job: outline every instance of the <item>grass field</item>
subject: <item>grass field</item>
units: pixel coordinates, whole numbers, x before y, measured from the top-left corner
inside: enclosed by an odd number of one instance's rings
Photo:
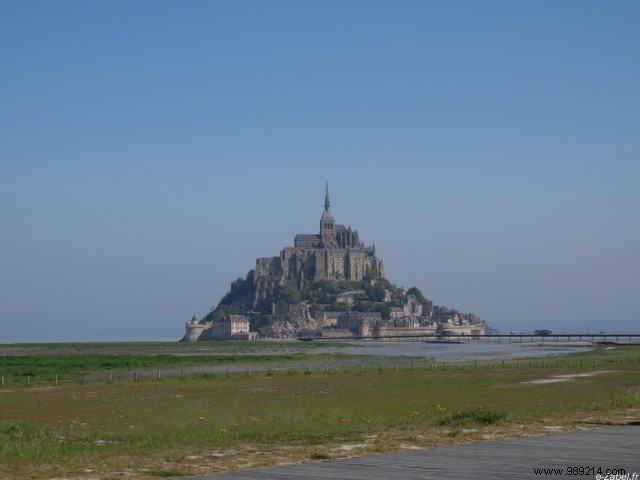
[[[16,479],[73,478],[118,478],[145,479],[199,474],[420,447],[427,447],[640,421],[640,347],[613,347],[546,361],[544,368],[540,361],[497,364],[492,368],[476,368],[471,364],[435,368],[431,366],[367,369],[290,373],[283,371],[257,375],[211,375],[180,379],[53,386],[12,386],[0,388],[0,478]]]
[[[315,362],[334,363],[344,355],[315,353],[313,351],[330,349],[338,351],[345,345],[340,343],[280,342],[222,342],[190,342],[186,343],[164,342],[79,343],[39,344],[22,344],[0,345],[0,375],[7,386],[22,384],[36,385],[104,381],[111,379],[134,379],[133,372],[139,372],[141,378],[154,376],[155,371],[162,369],[164,376],[183,376],[178,372],[183,371],[190,375],[196,372],[220,372],[222,367],[252,366],[255,371],[257,366],[276,369],[288,365],[313,363],[310,358]]]

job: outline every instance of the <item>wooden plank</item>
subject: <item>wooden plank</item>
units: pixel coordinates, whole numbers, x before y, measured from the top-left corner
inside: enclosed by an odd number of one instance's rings
[[[640,473],[640,425],[628,426],[479,443],[475,444],[401,452],[263,469],[194,477],[187,477],[192,480],[229,480],[233,479],[256,480],[323,480],[327,479],[346,480],[380,480],[385,479],[420,480],[450,478],[463,479],[489,478],[498,480],[509,479],[560,478],[567,474],[536,475],[534,468],[592,467],[605,469],[624,469],[628,474]],[[584,475],[569,475],[573,478],[595,478],[594,474]]]

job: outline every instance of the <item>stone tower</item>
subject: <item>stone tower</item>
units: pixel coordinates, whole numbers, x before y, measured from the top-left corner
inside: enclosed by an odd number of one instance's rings
[[[320,222],[320,227],[321,247],[326,249],[337,248],[336,236],[335,221],[330,209],[330,202],[328,185],[328,181],[327,179],[324,209]]]
[[[279,257],[257,258],[254,277],[255,287],[254,304],[272,294],[276,287],[302,288],[304,281],[317,279],[361,281],[370,270],[376,270],[380,276],[384,276],[383,261],[376,256],[375,247],[367,247],[360,241],[358,231],[336,223],[331,211],[328,184],[327,180],[325,195],[324,210],[320,220],[320,232],[316,234],[297,234],[294,238],[294,247],[283,247]]]

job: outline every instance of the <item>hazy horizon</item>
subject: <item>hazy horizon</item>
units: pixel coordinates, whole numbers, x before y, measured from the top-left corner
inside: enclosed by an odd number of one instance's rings
[[[4,338],[0,344],[39,343],[130,342],[166,342],[179,341],[184,334],[184,323],[170,327],[156,328],[143,325],[102,330],[85,337],[58,337],[52,336],[42,337],[36,332],[30,336],[10,338]],[[532,333],[536,329],[551,329],[555,334],[592,333],[596,334],[602,331],[606,333],[640,333],[638,326],[639,321],[622,321],[610,320],[602,322],[558,322],[554,323],[542,321],[525,324],[517,322],[506,322],[501,329],[500,323],[488,323],[489,327],[499,330],[500,334],[519,333]]]
[[[202,317],[221,299],[234,279],[246,276],[258,257],[275,256],[299,233],[317,233],[323,208],[325,179],[329,175],[332,211],[338,224],[353,225],[366,245],[375,244],[389,280],[401,287],[417,286],[433,303],[476,314],[499,331],[561,330],[640,330],[637,301],[640,278],[640,159],[639,1],[493,2],[404,1],[136,2],[28,1],[4,1],[1,16],[0,88],[0,342],[180,338],[191,316]]]

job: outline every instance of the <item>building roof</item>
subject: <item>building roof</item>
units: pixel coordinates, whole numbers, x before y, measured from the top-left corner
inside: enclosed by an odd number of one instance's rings
[[[328,185],[328,180],[327,178],[326,189],[325,202],[324,207],[324,211],[322,216],[321,219],[322,222],[326,221],[330,221],[331,223],[335,223],[334,217],[333,216],[330,210],[330,203]]]
[[[319,238],[321,238],[319,234],[298,234],[295,236],[295,240],[312,240],[316,241],[321,239]]]

